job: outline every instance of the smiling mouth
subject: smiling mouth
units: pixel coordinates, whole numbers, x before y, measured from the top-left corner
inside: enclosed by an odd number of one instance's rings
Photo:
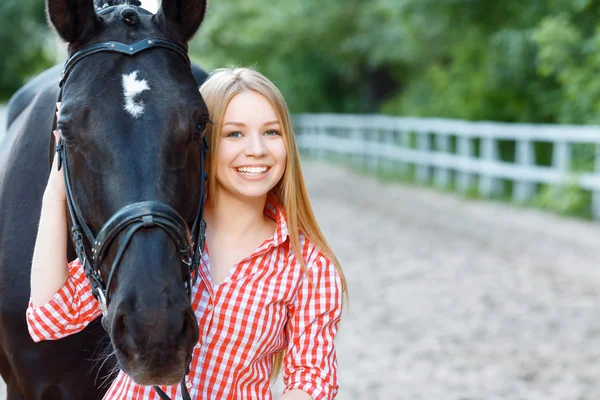
[[[265,166],[266,167],[244,167],[236,168],[236,170],[244,175],[251,176],[258,176],[263,174],[267,172],[269,168]]]

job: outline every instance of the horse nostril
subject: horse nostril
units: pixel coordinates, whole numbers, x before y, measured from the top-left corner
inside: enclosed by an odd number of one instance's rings
[[[115,319],[113,325],[113,330],[114,334],[118,337],[126,337],[128,333],[127,322],[127,316],[126,314],[122,314],[120,315],[115,317]]]
[[[118,322],[118,329],[122,330],[120,331],[124,331],[126,330],[127,322],[127,315],[125,314],[119,318]]]
[[[128,317],[126,313],[123,313],[119,315],[115,315],[112,326],[113,326],[112,333],[112,338],[118,338],[115,344],[118,349],[125,357],[129,359],[136,350],[137,346],[133,338],[132,333],[127,325],[128,321]]]

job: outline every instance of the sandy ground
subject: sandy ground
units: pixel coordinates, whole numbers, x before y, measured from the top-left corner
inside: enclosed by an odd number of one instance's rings
[[[340,399],[450,399],[454,400],[533,399],[600,399],[600,346],[597,339],[600,330],[600,245],[600,224],[562,219],[532,210],[523,210],[496,203],[466,201],[454,196],[419,188],[383,184],[324,165],[306,164],[306,174],[317,215],[346,272],[350,291],[350,304],[343,320],[338,340],[340,373]]]
[[[338,400],[382,399],[435,400],[518,400],[522,399],[591,400],[600,399],[600,343],[597,339],[600,333],[600,224],[563,219],[533,210],[516,209],[503,204],[470,201],[422,188],[383,184],[324,164],[305,162],[305,172],[316,213],[323,229],[343,264],[350,291],[350,303],[345,312],[337,342],[341,388]]]

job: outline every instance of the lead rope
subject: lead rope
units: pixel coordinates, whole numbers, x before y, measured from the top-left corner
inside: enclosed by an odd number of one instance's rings
[[[84,234],[90,243],[94,243],[95,239],[85,221],[79,221],[77,216],[81,214],[77,205],[73,198],[71,183],[69,178],[68,165],[66,157],[66,147],[65,140],[61,131],[59,141],[55,148],[57,158],[58,170],[64,168],[64,175],[67,204],[72,225],[71,232],[71,238],[74,245],[76,254],[82,264],[85,273],[90,283],[93,295],[98,299],[103,316],[102,325],[105,326],[105,318],[107,311],[107,306],[105,296],[105,288],[99,274],[93,267],[86,255],[83,239]]]
[[[191,398],[185,382],[185,376],[180,384],[182,395],[183,400],[191,400]],[[157,386],[153,386],[154,389],[162,400],[171,400],[165,392]]]

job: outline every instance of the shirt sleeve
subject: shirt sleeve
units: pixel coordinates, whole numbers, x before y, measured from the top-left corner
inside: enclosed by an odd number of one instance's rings
[[[34,308],[31,299],[26,312],[26,318],[29,334],[35,342],[46,340],[55,340],[81,331],[92,321],[101,314],[99,303],[92,294],[91,286],[86,276],[81,262],[77,259],[69,264],[69,276],[63,287],[45,304]]]
[[[341,277],[334,265],[319,253],[312,262],[307,264],[308,275],[305,274],[293,303],[289,305],[290,318],[286,327],[286,331],[288,338],[288,345],[284,359],[284,368],[283,377],[285,386],[284,393],[296,389],[302,390],[312,396],[314,400],[334,399],[338,391],[337,359],[334,343],[340,320],[342,308],[342,288]]]

